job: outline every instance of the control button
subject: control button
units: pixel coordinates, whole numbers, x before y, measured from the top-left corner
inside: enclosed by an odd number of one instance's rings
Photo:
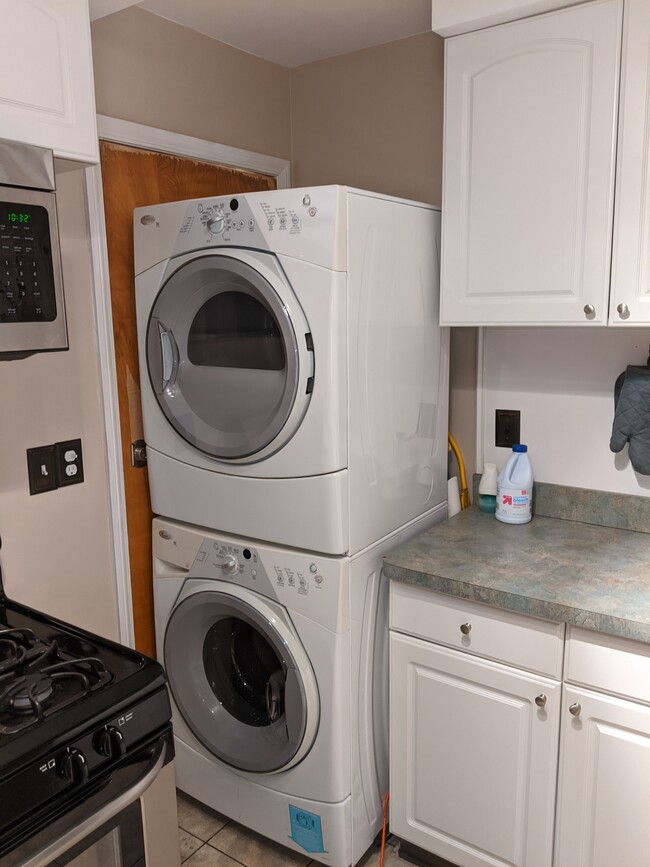
[[[252,571],[251,569],[251,576],[254,578],[258,577],[257,576],[257,572],[254,568]]]
[[[310,217],[314,217],[315,216],[317,212],[317,208],[315,207],[310,207],[308,211]]]
[[[302,588],[304,588],[306,585],[306,580],[304,577],[300,577],[299,579],[299,583]]]
[[[274,218],[273,216],[269,216],[267,220],[269,228],[272,228],[274,224]]]
[[[317,572],[317,567],[315,563],[311,563],[309,567],[309,571],[313,574]]]
[[[311,203],[311,198],[309,194],[306,194],[303,198],[302,202],[304,206],[309,206]]]
[[[315,581],[318,585],[322,584],[323,580],[323,579],[322,575],[318,574],[315,577]]]
[[[285,226],[287,221],[286,216],[282,215],[280,218],[280,225]]]
[[[248,223],[248,227],[251,229],[253,229],[255,225],[255,221],[253,219],[249,219]]]
[[[239,228],[242,229],[245,227],[245,222],[244,220],[240,220],[239,224]]]
[[[291,218],[292,222],[293,225],[296,226],[299,224],[299,217],[295,214],[293,214]]]

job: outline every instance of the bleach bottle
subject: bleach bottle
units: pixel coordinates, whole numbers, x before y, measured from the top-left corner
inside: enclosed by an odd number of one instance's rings
[[[512,447],[512,453],[499,475],[497,481],[496,510],[495,515],[498,521],[514,524],[521,524],[529,522],[532,517],[532,509],[533,474],[527,451],[527,445],[517,444]]]

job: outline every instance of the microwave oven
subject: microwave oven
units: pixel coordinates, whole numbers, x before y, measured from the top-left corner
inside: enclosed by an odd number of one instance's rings
[[[68,345],[56,203],[52,152],[47,149],[0,140],[0,360],[22,358],[37,352],[68,349]]]

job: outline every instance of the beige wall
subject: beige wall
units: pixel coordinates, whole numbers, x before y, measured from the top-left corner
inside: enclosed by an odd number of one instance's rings
[[[317,62],[291,70],[293,164],[293,181],[298,186],[326,183],[341,183],[435,204],[441,204],[443,100],[443,40],[434,34],[424,34]],[[471,476],[475,469],[476,437],[476,329],[452,329],[450,367],[450,428],[463,454],[471,493]]]
[[[290,158],[290,125],[289,70],[134,7],[92,22],[92,37],[96,100],[98,113],[219,143],[286,159]]]
[[[118,637],[116,592],[110,536],[106,468],[106,454],[97,353],[90,259],[86,227],[83,169],[57,175],[58,203],[69,344],[69,351],[37,354],[26,359],[0,362],[0,389],[4,408],[0,415],[0,531],[3,542],[0,554],[5,587],[9,597],[112,638]],[[82,439],[85,482],[30,497],[25,449],[75,438]]]
[[[291,104],[293,181],[296,186],[340,183],[434,204],[441,204],[443,40],[434,34],[428,33],[305,65],[291,71]]]

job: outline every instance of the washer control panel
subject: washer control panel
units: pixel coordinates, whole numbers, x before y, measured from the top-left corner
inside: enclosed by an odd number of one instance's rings
[[[326,556],[289,551],[269,546],[257,547],[232,539],[208,536],[203,538],[187,576],[199,579],[213,579],[243,586],[280,603],[292,611],[298,611],[338,631],[347,628],[347,570],[344,560]],[[170,533],[170,542],[175,542]]]

